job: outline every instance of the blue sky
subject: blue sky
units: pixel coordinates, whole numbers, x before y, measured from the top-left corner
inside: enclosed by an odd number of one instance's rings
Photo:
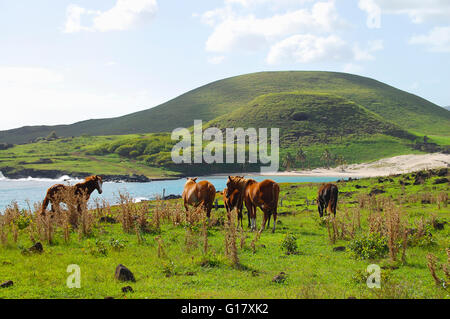
[[[86,119],[118,116],[156,106],[189,90],[216,80],[236,75],[267,70],[319,70],[347,72],[370,77],[423,97],[439,105],[450,105],[450,0],[210,0],[206,1],[154,0],[97,0],[93,1],[59,0],[0,0],[0,103],[1,107],[0,130],[27,125],[66,124]]]

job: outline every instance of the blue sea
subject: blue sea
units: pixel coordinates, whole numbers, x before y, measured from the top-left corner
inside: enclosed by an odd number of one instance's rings
[[[5,178],[0,171],[0,213],[15,200],[21,208],[26,208],[28,201],[31,206],[36,202],[41,202],[50,186],[61,183],[71,185],[81,181],[64,176],[57,180],[31,178],[14,180]],[[164,189],[166,196],[171,194],[176,195],[181,195],[186,179],[171,180],[155,181],[147,183],[118,183],[108,182],[104,183],[102,196],[95,191],[92,195],[91,199],[99,198],[104,199],[115,205],[118,201],[118,194],[127,192],[133,198],[137,201],[154,199],[158,196],[162,196]],[[289,182],[293,183],[302,182],[331,182],[340,179],[336,177],[319,177],[297,176],[257,176],[245,175],[259,181],[266,179],[271,179],[279,183],[284,183]],[[210,181],[218,191],[224,189],[226,185],[227,176],[206,176],[199,177],[197,181],[206,180]]]

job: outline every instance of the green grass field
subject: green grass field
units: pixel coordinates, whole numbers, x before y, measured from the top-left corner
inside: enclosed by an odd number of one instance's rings
[[[237,233],[237,247],[238,265],[225,255],[224,239],[227,232],[221,222],[227,219],[223,208],[212,212],[212,223],[207,232],[208,249],[205,254],[202,223],[184,224],[179,200],[160,202],[149,202],[150,210],[145,216],[152,224],[163,210],[173,220],[181,217],[179,225],[161,216],[159,229],[153,224],[151,233],[134,232],[124,233],[121,224],[99,223],[98,218],[106,215],[120,219],[124,211],[121,207],[90,212],[95,218],[91,235],[80,237],[76,231],[71,231],[69,240],[65,241],[63,229],[56,228],[52,245],[42,241],[45,249],[42,254],[23,254],[24,248],[31,247],[30,233],[34,232],[34,222],[25,227],[18,220],[1,228],[0,265],[0,283],[11,279],[15,284],[8,288],[0,288],[0,298],[102,298],[109,296],[116,298],[349,298],[449,298],[449,290],[436,284],[427,266],[427,253],[437,257],[436,275],[449,283],[440,267],[445,264],[449,267],[446,251],[450,246],[450,225],[446,224],[442,230],[432,227],[433,222],[449,222],[448,183],[433,184],[439,177],[429,177],[423,185],[413,185],[414,179],[411,174],[396,177],[364,179],[338,183],[340,194],[336,221],[345,225],[348,234],[332,243],[326,222],[320,219],[315,205],[306,205],[305,200],[315,198],[319,183],[281,184],[282,199],[276,232],[264,231],[258,240],[251,244],[257,234],[246,229]],[[373,259],[357,259],[350,248],[359,237],[369,233],[369,216],[387,216],[388,212],[384,205],[384,212],[375,212],[375,208],[391,198],[397,212],[401,212],[406,226],[419,232],[423,228],[426,235],[408,243],[403,263],[401,247],[394,263],[387,253]],[[381,265],[381,289],[369,289],[365,283],[366,269],[369,264]],[[66,288],[67,268],[72,263],[81,267],[81,288]],[[136,283],[119,282],[114,279],[114,270],[119,263],[127,266],[135,275]],[[281,248],[287,233],[296,236],[297,253],[288,255]],[[375,188],[383,190],[369,206],[367,194]],[[282,271],[287,275],[285,281],[276,283],[271,280]],[[361,228],[355,227],[353,231],[349,230],[359,211]],[[23,226],[14,242],[12,227],[19,224]],[[134,293],[122,293],[121,288],[130,285],[134,289]],[[346,251],[336,252],[332,248],[345,245]],[[263,220],[258,209],[258,224]],[[412,184],[401,186],[399,182]],[[136,209],[146,204],[137,204]]]

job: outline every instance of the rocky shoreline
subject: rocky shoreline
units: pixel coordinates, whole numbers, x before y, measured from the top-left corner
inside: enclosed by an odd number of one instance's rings
[[[18,170],[14,168],[10,167],[5,167],[1,169],[3,176],[9,179],[25,179],[30,177],[33,178],[58,179],[64,176],[69,176],[76,179],[83,179],[93,174],[92,173],[76,172],[72,172],[57,170],[46,170],[24,169]],[[172,180],[181,178],[183,176],[177,177],[167,177],[155,178],[151,179],[144,175],[138,175],[134,174],[128,175],[114,175],[100,174],[104,182],[117,182],[140,183],[145,183],[153,181],[166,180]]]

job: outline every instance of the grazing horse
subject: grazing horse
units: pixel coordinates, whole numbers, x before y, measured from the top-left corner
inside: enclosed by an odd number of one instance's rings
[[[252,230],[256,230],[256,213],[257,207],[260,207],[264,214],[263,222],[261,230],[262,232],[264,230],[267,220],[269,228],[270,224],[270,217],[273,213],[274,219],[274,223],[272,231],[275,232],[277,214],[277,210],[280,188],[278,184],[272,180],[265,180],[259,183],[252,179],[245,179],[241,177],[234,177],[228,176],[227,187],[229,195],[234,189],[238,189],[243,192],[241,198],[245,203],[249,216]]]
[[[242,208],[243,204],[242,201],[239,202],[241,195],[239,190],[235,189],[229,195],[226,187],[223,191],[223,196],[224,204],[226,211],[230,214],[235,209],[237,210],[238,220],[238,226],[240,222],[241,228],[243,228],[243,221]]]
[[[211,183],[207,181],[203,181],[196,183],[197,178],[187,178],[182,195],[183,200],[186,211],[189,211],[188,205],[196,207],[201,206],[206,212],[207,217],[209,221],[209,219],[216,193],[215,187]]]
[[[89,200],[91,193],[95,190],[97,190],[99,194],[102,194],[102,188],[103,182],[101,177],[96,175],[88,177],[82,182],[76,184],[72,186],[69,186],[61,184],[57,184],[52,186],[48,189],[45,197],[43,201],[41,210],[41,214],[44,215],[49,203],[51,203],[51,211],[55,213],[55,207],[59,207],[60,203],[63,202],[68,205],[72,204],[77,206],[78,212],[81,212],[81,206],[83,202],[87,202]]]
[[[336,216],[336,209],[338,198],[338,187],[334,184],[324,184],[319,188],[317,201],[319,214],[321,218],[324,212],[332,213]]]

